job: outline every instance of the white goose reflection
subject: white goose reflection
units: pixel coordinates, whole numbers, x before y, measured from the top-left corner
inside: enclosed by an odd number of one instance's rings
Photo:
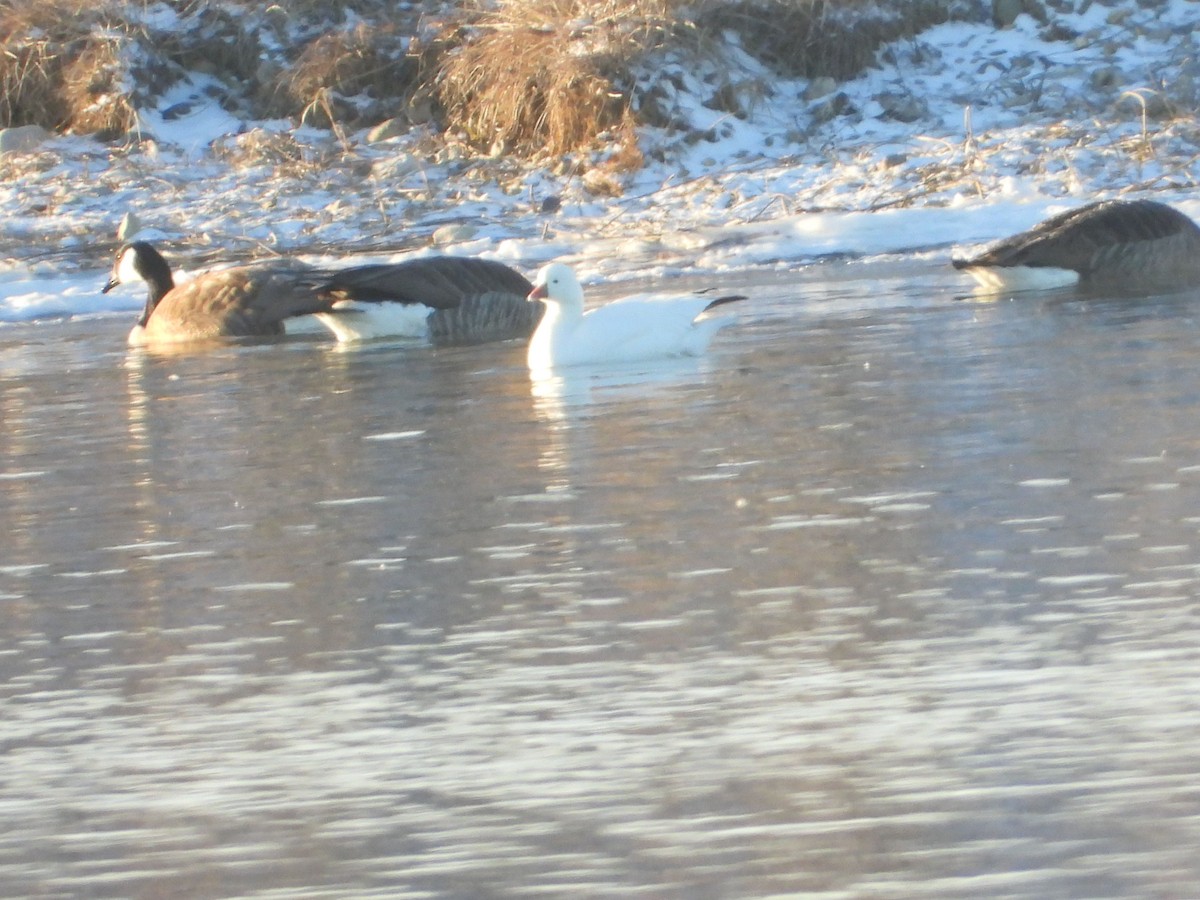
[[[535,417],[546,428],[538,456],[538,468],[547,474],[546,494],[569,496],[573,491],[573,474],[589,470],[594,462],[598,437],[592,423],[616,411],[642,407],[651,399],[678,389],[706,376],[711,367],[705,359],[694,357],[660,359],[618,366],[577,366],[537,374],[529,373]]]
[[[538,417],[549,422],[562,422],[594,414],[596,407],[612,403],[621,403],[638,400],[650,394],[672,389],[710,372],[711,364],[702,357],[672,357],[619,366],[575,366],[547,372],[531,373],[531,391]]]

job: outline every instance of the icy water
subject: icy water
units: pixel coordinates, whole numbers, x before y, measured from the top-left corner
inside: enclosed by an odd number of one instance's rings
[[[310,339],[160,358],[124,350],[124,318],[11,327],[0,331],[4,532],[0,562],[0,894],[6,897],[1020,897],[1178,897],[1195,895],[1200,872],[1200,297],[984,302],[959,299],[961,281],[930,262],[829,265],[748,285],[752,297],[703,361],[638,367],[531,387],[518,346],[340,351]]]

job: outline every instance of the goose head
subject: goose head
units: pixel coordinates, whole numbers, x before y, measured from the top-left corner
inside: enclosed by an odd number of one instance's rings
[[[158,303],[174,286],[173,278],[169,265],[159,252],[148,243],[140,241],[126,244],[118,251],[109,280],[102,289],[102,293],[106,294],[121,284],[140,281],[149,285],[149,296],[140,324],[144,326]]]
[[[562,263],[551,263],[539,270],[534,282],[534,287],[528,297],[530,301],[539,300],[551,307],[559,307],[565,310],[574,310],[582,313],[584,302],[583,291],[575,274],[570,267]]]

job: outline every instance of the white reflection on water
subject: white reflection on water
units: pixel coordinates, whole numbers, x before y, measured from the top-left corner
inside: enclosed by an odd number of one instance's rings
[[[538,414],[547,421],[562,421],[573,412],[582,412],[589,404],[618,402],[624,400],[636,402],[671,389],[688,380],[695,380],[710,371],[710,364],[703,358],[687,356],[663,358],[624,364],[567,367],[558,370],[530,374],[531,391]]]
[[[881,285],[862,272],[829,306],[779,287],[715,343],[710,358],[652,372],[591,373],[572,383],[531,386],[517,347],[335,353],[301,343],[140,361],[64,349],[72,365],[27,364],[0,383],[6,473],[0,484],[9,519],[0,565],[0,706],[5,766],[0,788],[0,878],[9,896],[630,896],[1006,897],[1187,896],[1199,880],[1200,801],[1193,747],[1200,723],[1199,628],[1200,356],[1189,310],[1169,303],[930,305],[900,280]]]
[[[547,498],[570,495],[570,472],[577,467],[589,466],[589,452],[587,446],[587,420],[597,415],[616,415],[622,406],[643,406],[650,398],[666,396],[685,383],[696,381],[707,367],[703,362],[693,357],[659,359],[623,365],[569,367],[550,373],[530,373],[530,386],[534,413],[543,426],[538,464],[547,473],[558,473],[546,485]]]

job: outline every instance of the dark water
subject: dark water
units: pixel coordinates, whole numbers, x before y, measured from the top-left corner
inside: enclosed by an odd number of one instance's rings
[[[1021,897],[1185,897],[1200,887],[1200,299],[956,301],[960,281],[929,264],[893,266],[835,265],[750,286],[755,297],[702,361],[641,367],[531,387],[519,348],[337,350],[308,340],[164,358],[126,353],[121,319],[0,330],[4,535],[0,550],[0,894],[7,897]]]

